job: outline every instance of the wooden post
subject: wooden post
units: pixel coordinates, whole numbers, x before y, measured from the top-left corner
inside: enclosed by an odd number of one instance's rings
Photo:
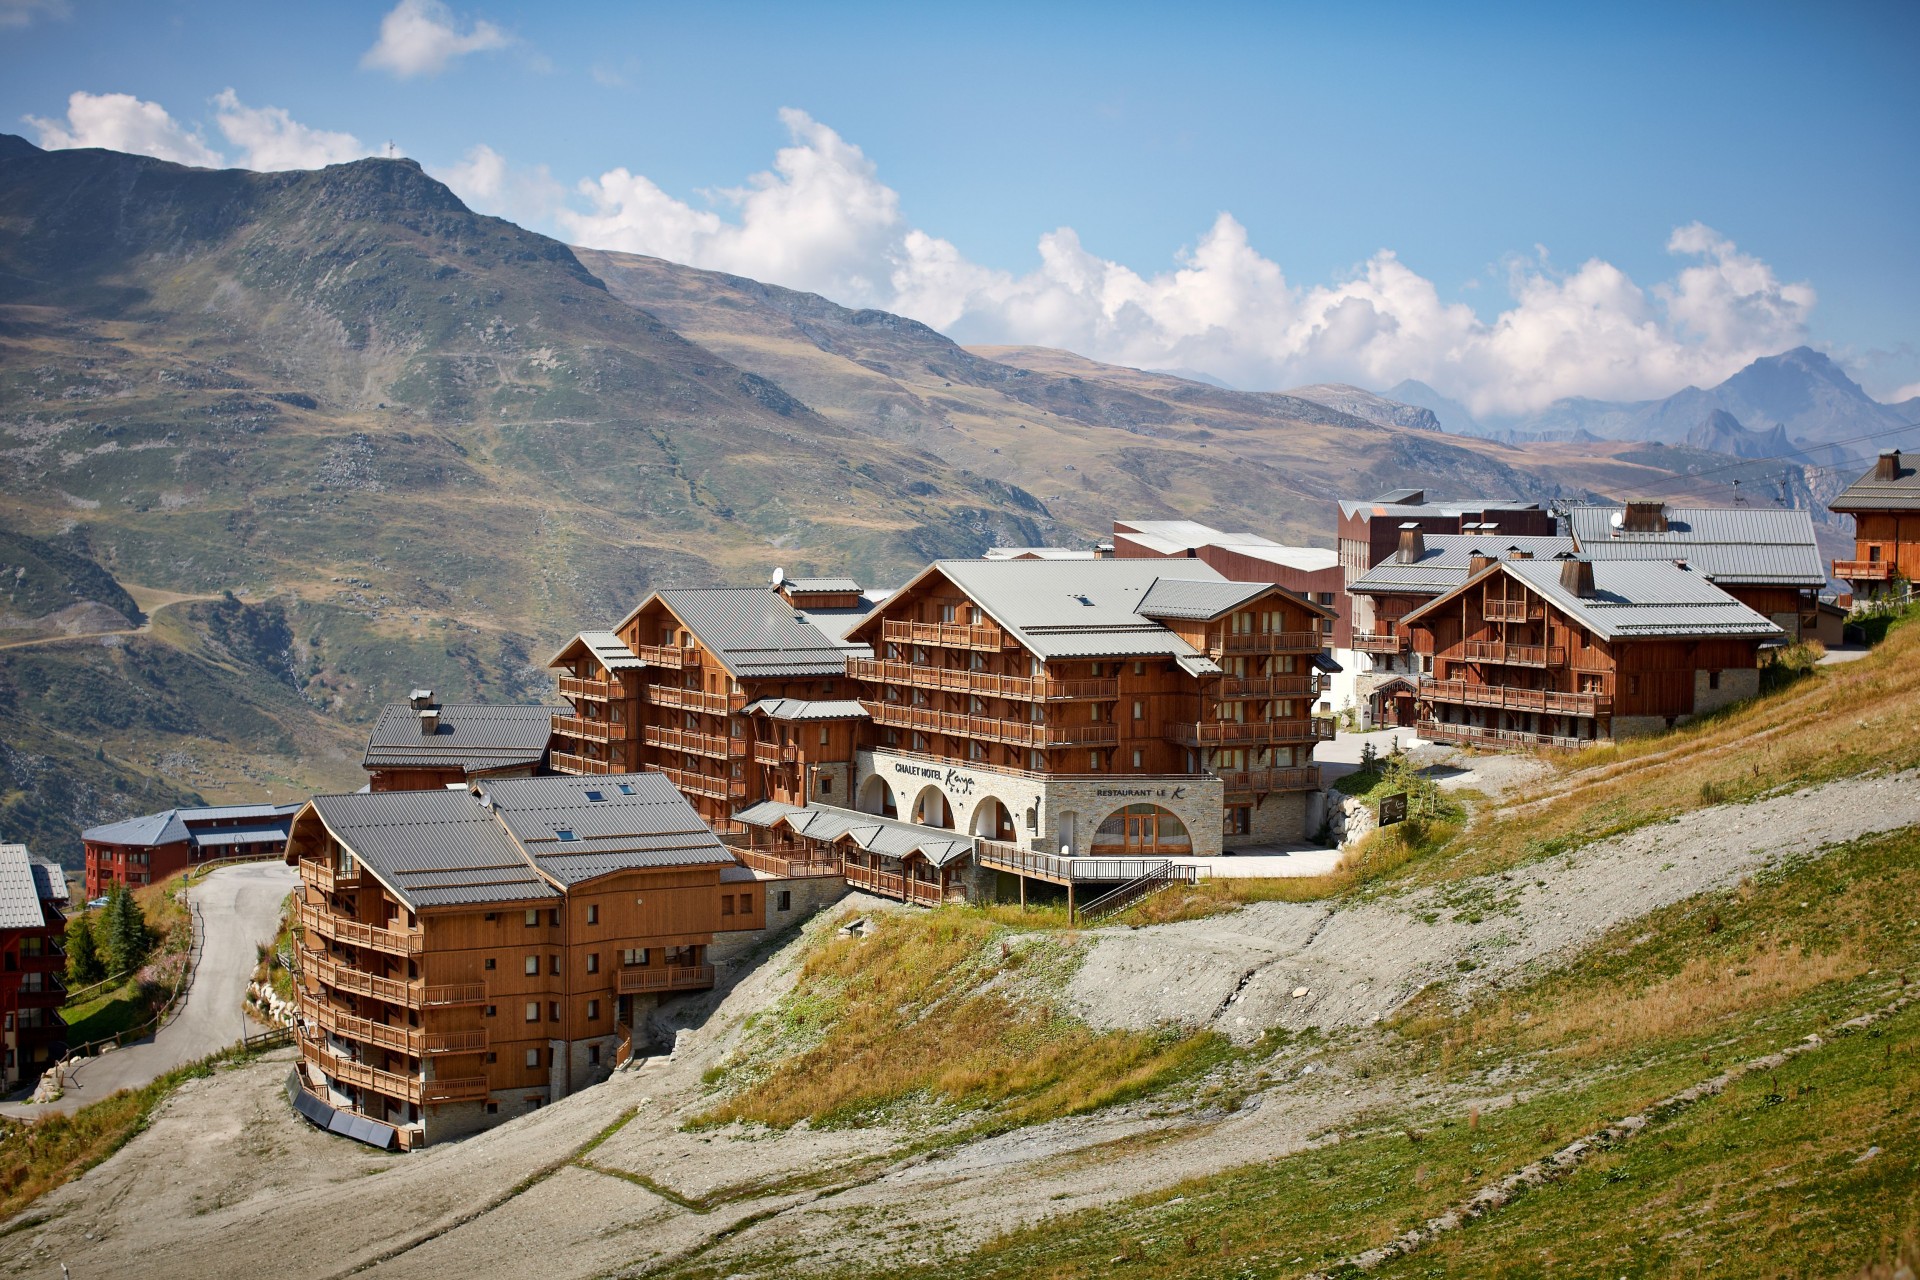
[[[1074,894],[1074,881],[1068,877],[1067,884],[1067,898],[1069,925],[1073,924],[1075,911]]]
[[[1026,877],[1024,873],[1020,873],[1017,877],[1019,888],[1019,904],[1023,912],[1026,908]]]

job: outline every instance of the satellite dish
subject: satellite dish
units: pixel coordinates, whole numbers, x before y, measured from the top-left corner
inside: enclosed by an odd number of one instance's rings
[[[771,577],[771,582],[774,589],[779,589],[783,584],[785,580],[784,568],[780,567],[776,567],[773,571]]]

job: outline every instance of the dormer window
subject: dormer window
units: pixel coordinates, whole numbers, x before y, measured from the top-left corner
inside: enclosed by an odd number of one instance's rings
[[[636,794],[633,785],[626,783],[620,783],[616,785],[621,794],[629,796]]]
[[[604,802],[606,798],[604,792],[597,790],[589,790],[584,793],[586,799],[591,802]]]

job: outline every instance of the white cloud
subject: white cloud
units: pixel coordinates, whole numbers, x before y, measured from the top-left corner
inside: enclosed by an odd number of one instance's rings
[[[1920,380],[1895,389],[1890,394],[1879,398],[1884,403],[1898,404],[1910,399],[1920,398]]]
[[[1560,270],[1541,249],[1506,264],[1511,305],[1486,321],[1384,249],[1335,282],[1300,287],[1250,244],[1244,227],[1226,212],[1164,272],[1146,275],[1088,251],[1070,227],[1040,237],[1038,266],[1019,275],[970,262],[956,246],[912,227],[862,151],[800,110],[780,113],[791,138],[770,169],[701,209],[669,195],[644,176],[619,168],[578,185],[585,208],[560,208],[555,217],[564,234],[586,246],[639,252],[818,292],[850,306],[880,307],[910,315],[966,341],[1053,345],[1129,366],[1195,368],[1245,387],[1281,387],[1337,378],[1382,388],[1413,376],[1487,414],[1521,413],[1567,395],[1636,399],[1718,382],[1754,358],[1802,342],[1816,297],[1810,285],[1780,282],[1770,266],[1699,223],[1675,229],[1666,248],[1687,262],[1672,278],[1645,288],[1603,259]]]
[[[229,142],[241,149],[240,166],[257,170],[312,169],[365,157],[372,151],[351,134],[314,129],[294,121],[283,107],[246,107],[230,87],[213,99],[218,127]]]
[[[0,0],[0,29],[28,27],[41,17],[63,19],[70,16],[70,7],[66,0]]]
[[[191,131],[175,121],[161,105],[121,93],[95,94],[79,91],[70,94],[65,121],[28,116],[22,118],[39,132],[40,145],[49,149],[98,147],[146,155],[190,165],[218,167],[224,164],[222,157],[208,145],[198,131]]]
[[[388,70],[399,78],[439,74],[451,60],[476,52],[502,48],[512,43],[511,38],[492,22],[475,19],[464,33],[457,18],[443,0],[402,0],[382,18],[378,41],[362,56],[361,66]]]
[[[553,178],[545,165],[522,170],[511,167],[506,157],[483,143],[469,149],[460,164],[428,170],[447,185],[470,207],[481,212],[504,217],[523,223],[540,223],[551,217],[566,192]]]

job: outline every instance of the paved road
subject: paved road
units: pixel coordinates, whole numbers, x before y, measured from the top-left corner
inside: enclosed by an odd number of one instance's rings
[[[298,882],[296,872],[280,863],[242,864],[215,871],[188,893],[198,909],[197,957],[192,981],[178,1014],[155,1035],[85,1062],[69,1072],[64,1095],[58,1103],[47,1105],[14,1104],[0,1108],[3,1113],[32,1119],[56,1111],[67,1112],[103,1098],[120,1089],[140,1087],[167,1071],[232,1045],[250,1029],[242,1008],[246,989],[257,962],[257,945],[270,941],[276,932],[281,903]]]

